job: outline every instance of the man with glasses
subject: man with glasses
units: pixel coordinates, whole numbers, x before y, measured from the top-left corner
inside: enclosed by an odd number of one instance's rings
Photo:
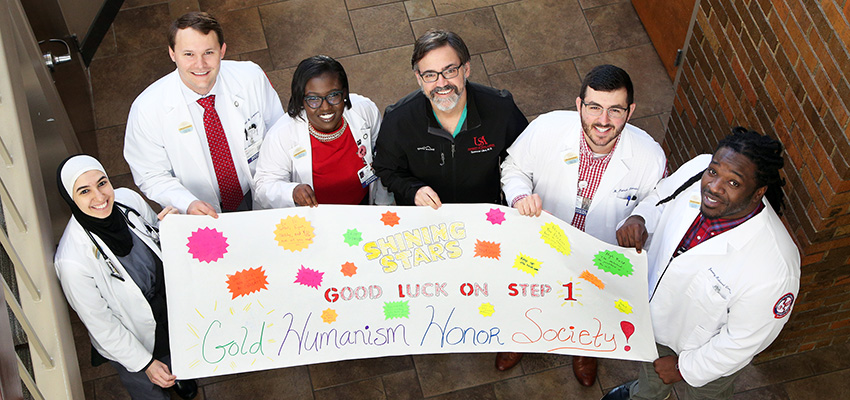
[[[631,213],[635,206],[652,191],[666,170],[666,158],[662,149],[646,132],[627,123],[635,109],[633,85],[629,75],[622,69],[612,65],[601,65],[592,69],[584,78],[579,96],[576,100],[577,111],[554,111],[536,118],[508,150],[508,156],[502,165],[502,184],[506,198],[522,215],[537,216],[544,210],[597,238],[611,244],[617,244],[616,225]],[[573,369],[577,379],[583,386],[591,386],[595,380],[597,367],[596,359],[589,357],[573,357]],[[498,353],[496,362],[497,368],[504,371],[520,362],[520,353]]]
[[[444,203],[490,203],[503,204],[499,181],[499,165],[506,155],[506,150],[529,123],[515,104],[510,93],[466,81],[470,74],[469,51],[461,38],[456,33],[440,30],[430,30],[416,40],[411,61],[413,71],[421,90],[412,93],[387,108],[377,141],[374,169],[384,184],[394,194],[398,205],[417,205],[438,208]]]
[[[173,22],[168,33],[170,58],[176,63],[176,70],[155,82],[139,95],[131,107],[126,128],[124,154],[137,185],[146,196],[163,206],[173,206],[182,213],[217,216],[218,212],[252,209],[251,187],[259,149],[268,128],[283,115],[283,109],[278,96],[261,68],[250,62],[222,61],[226,50],[221,26],[215,18],[203,12],[190,12]]]

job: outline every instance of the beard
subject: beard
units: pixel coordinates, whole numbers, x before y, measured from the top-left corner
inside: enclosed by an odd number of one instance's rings
[[[624,122],[619,126],[612,124],[606,124],[590,123],[586,122],[583,113],[581,116],[581,121],[584,135],[586,139],[594,145],[600,147],[605,147],[617,139],[625,127],[626,123]],[[592,135],[595,127],[603,129],[610,128],[606,137],[600,138]]]
[[[445,86],[435,88],[428,93],[425,93],[423,88],[419,87],[429,99],[434,107],[443,112],[448,112],[454,109],[458,103],[462,92],[458,87],[452,84],[449,84]],[[453,92],[448,97],[442,98],[437,95],[437,92],[441,91],[449,89]]]

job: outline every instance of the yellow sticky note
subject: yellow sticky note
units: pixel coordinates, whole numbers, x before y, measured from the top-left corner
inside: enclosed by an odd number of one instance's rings
[[[287,250],[296,251],[300,251],[307,248],[312,243],[315,236],[314,229],[308,221],[302,217],[296,216],[289,216],[276,225],[275,238],[280,246]]]
[[[555,224],[550,222],[543,225],[540,232],[543,241],[559,252],[565,255],[570,255],[570,243],[565,233],[562,228]]]
[[[542,264],[540,261],[526,255],[519,253],[516,258],[513,267],[514,268],[527,273],[531,274],[532,276],[536,276]]]

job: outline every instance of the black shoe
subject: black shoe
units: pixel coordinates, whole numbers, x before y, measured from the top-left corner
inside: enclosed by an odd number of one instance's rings
[[[630,399],[630,388],[634,385],[636,381],[631,381],[623,384],[611,390],[608,394],[604,396],[601,400],[626,400]]]
[[[179,380],[175,381],[175,385],[173,387],[174,392],[182,399],[190,400],[195,398],[198,393],[198,388],[196,380],[192,379],[193,380]]]

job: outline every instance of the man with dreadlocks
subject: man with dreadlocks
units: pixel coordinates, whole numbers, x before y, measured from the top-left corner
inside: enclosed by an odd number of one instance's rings
[[[784,165],[781,142],[738,126],[730,135],[720,141],[713,155],[701,155],[686,163],[674,174],[659,182],[654,193],[638,205],[617,231],[619,245],[641,250],[650,235],[648,251],[650,311],[660,359],[642,365],[638,380],[621,385],[607,394],[602,400],[631,399],[663,399],[670,394],[673,383],[684,380],[690,399],[727,399],[732,397],[734,380],[744,366],[775,339],[787,321],[799,287],[800,254],[779,217],[783,202],[782,187],[785,183],[779,172]]]

